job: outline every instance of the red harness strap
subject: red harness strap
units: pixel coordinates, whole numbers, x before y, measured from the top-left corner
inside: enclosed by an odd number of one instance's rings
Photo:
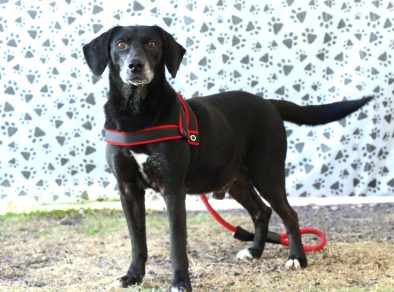
[[[183,139],[187,139],[188,144],[196,146],[199,145],[199,136],[197,119],[190,107],[179,94],[177,94],[179,105],[179,115],[178,124],[168,124],[151,127],[131,132],[121,132],[107,128],[105,141],[110,144],[120,146],[134,146],[158,142],[170,140]]]

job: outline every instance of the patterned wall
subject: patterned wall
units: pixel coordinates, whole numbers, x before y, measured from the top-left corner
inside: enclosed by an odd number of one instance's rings
[[[246,90],[269,98],[286,99],[302,104],[318,104],[374,94],[377,98],[361,110],[344,120],[320,127],[301,127],[288,124],[289,149],[287,163],[287,187],[290,196],[379,195],[394,194],[394,108],[393,97],[394,1],[339,0],[221,1],[141,1],[78,1],[74,0],[50,1],[0,0],[0,88],[2,92],[0,102],[0,204],[5,205],[68,202],[116,198],[115,183],[106,166],[102,131],[104,120],[103,110],[108,86],[107,73],[101,79],[93,77],[83,58],[81,46],[114,25],[158,24],[176,36],[177,40],[188,49],[176,80],[170,81],[186,98],[226,90]]]

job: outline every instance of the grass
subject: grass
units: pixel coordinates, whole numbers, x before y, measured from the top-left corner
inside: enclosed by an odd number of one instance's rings
[[[121,211],[105,210],[89,210],[38,212],[28,214],[6,214],[0,218],[0,291],[107,291],[112,281],[124,273],[129,263],[130,249],[126,223]],[[301,271],[285,271],[283,267],[287,257],[287,249],[276,245],[267,245],[263,258],[249,263],[239,263],[234,260],[234,255],[247,244],[232,239],[230,234],[219,226],[205,213],[189,213],[188,218],[189,258],[193,286],[195,291],[378,291],[394,291],[394,254],[393,241],[380,242],[362,241],[351,243],[336,241],[331,243],[321,252],[309,254],[309,267]],[[147,231],[149,254],[146,277],[141,285],[129,288],[123,291],[152,291],[152,289],[167,289],[171,279],[171,267],[169,259],[169,247],[167,219],[165,214],[148,211],[147,220]],[[235,224],[250,228],[249,218],[243,213],[226,213],[225,217]]]

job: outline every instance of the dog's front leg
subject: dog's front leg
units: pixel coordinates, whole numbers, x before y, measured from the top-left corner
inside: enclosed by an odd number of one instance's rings
[[[186,213],[185,200],[185,191],[180,188],[176,189],[164,188],[163,196],[165,200],[167,208],[170,233],[170,254],[173,270],[173,278],[171,287],[171,291],[191,291],[191,286],[188,268],[187,247]]]
[[[118,279],[113,283],[112,287],[126,287],[141,282],[145,274],[145,266],[147,259],[146,229],[145,222],[145,207],[144,190],[139,171],[134,159],[129,156],[126,149],[108,145],[107,150],[107,160],[109,165],[117,180],[119,189],[121,194],[120,198],[127,223],[131,241],[132,251],[132,259],[128,271],[126,275]]]
[[[125,192],[121,190],[121,200],[128,227],[131,242],[132,252],[132,259],[126,275],[118,279],[122,287],[126,287],[141,282],[145,274],[145,266],[147,259],[146,229],[145,224],[145,209],[144,196],[134,195],[130,196],[128,190]],[[130,188],[126,186],[126,189]]]

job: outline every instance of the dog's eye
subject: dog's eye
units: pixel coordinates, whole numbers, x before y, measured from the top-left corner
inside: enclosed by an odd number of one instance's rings
[[[157,45],[156,41],[152,40],[150,40],[147,44],[148,48],[155,48]]]
[[[120,49],[124,49],[126,47],[126,43],[125,42],[121,40],[121,42],[120,40],[117,44],[117,47]]]

